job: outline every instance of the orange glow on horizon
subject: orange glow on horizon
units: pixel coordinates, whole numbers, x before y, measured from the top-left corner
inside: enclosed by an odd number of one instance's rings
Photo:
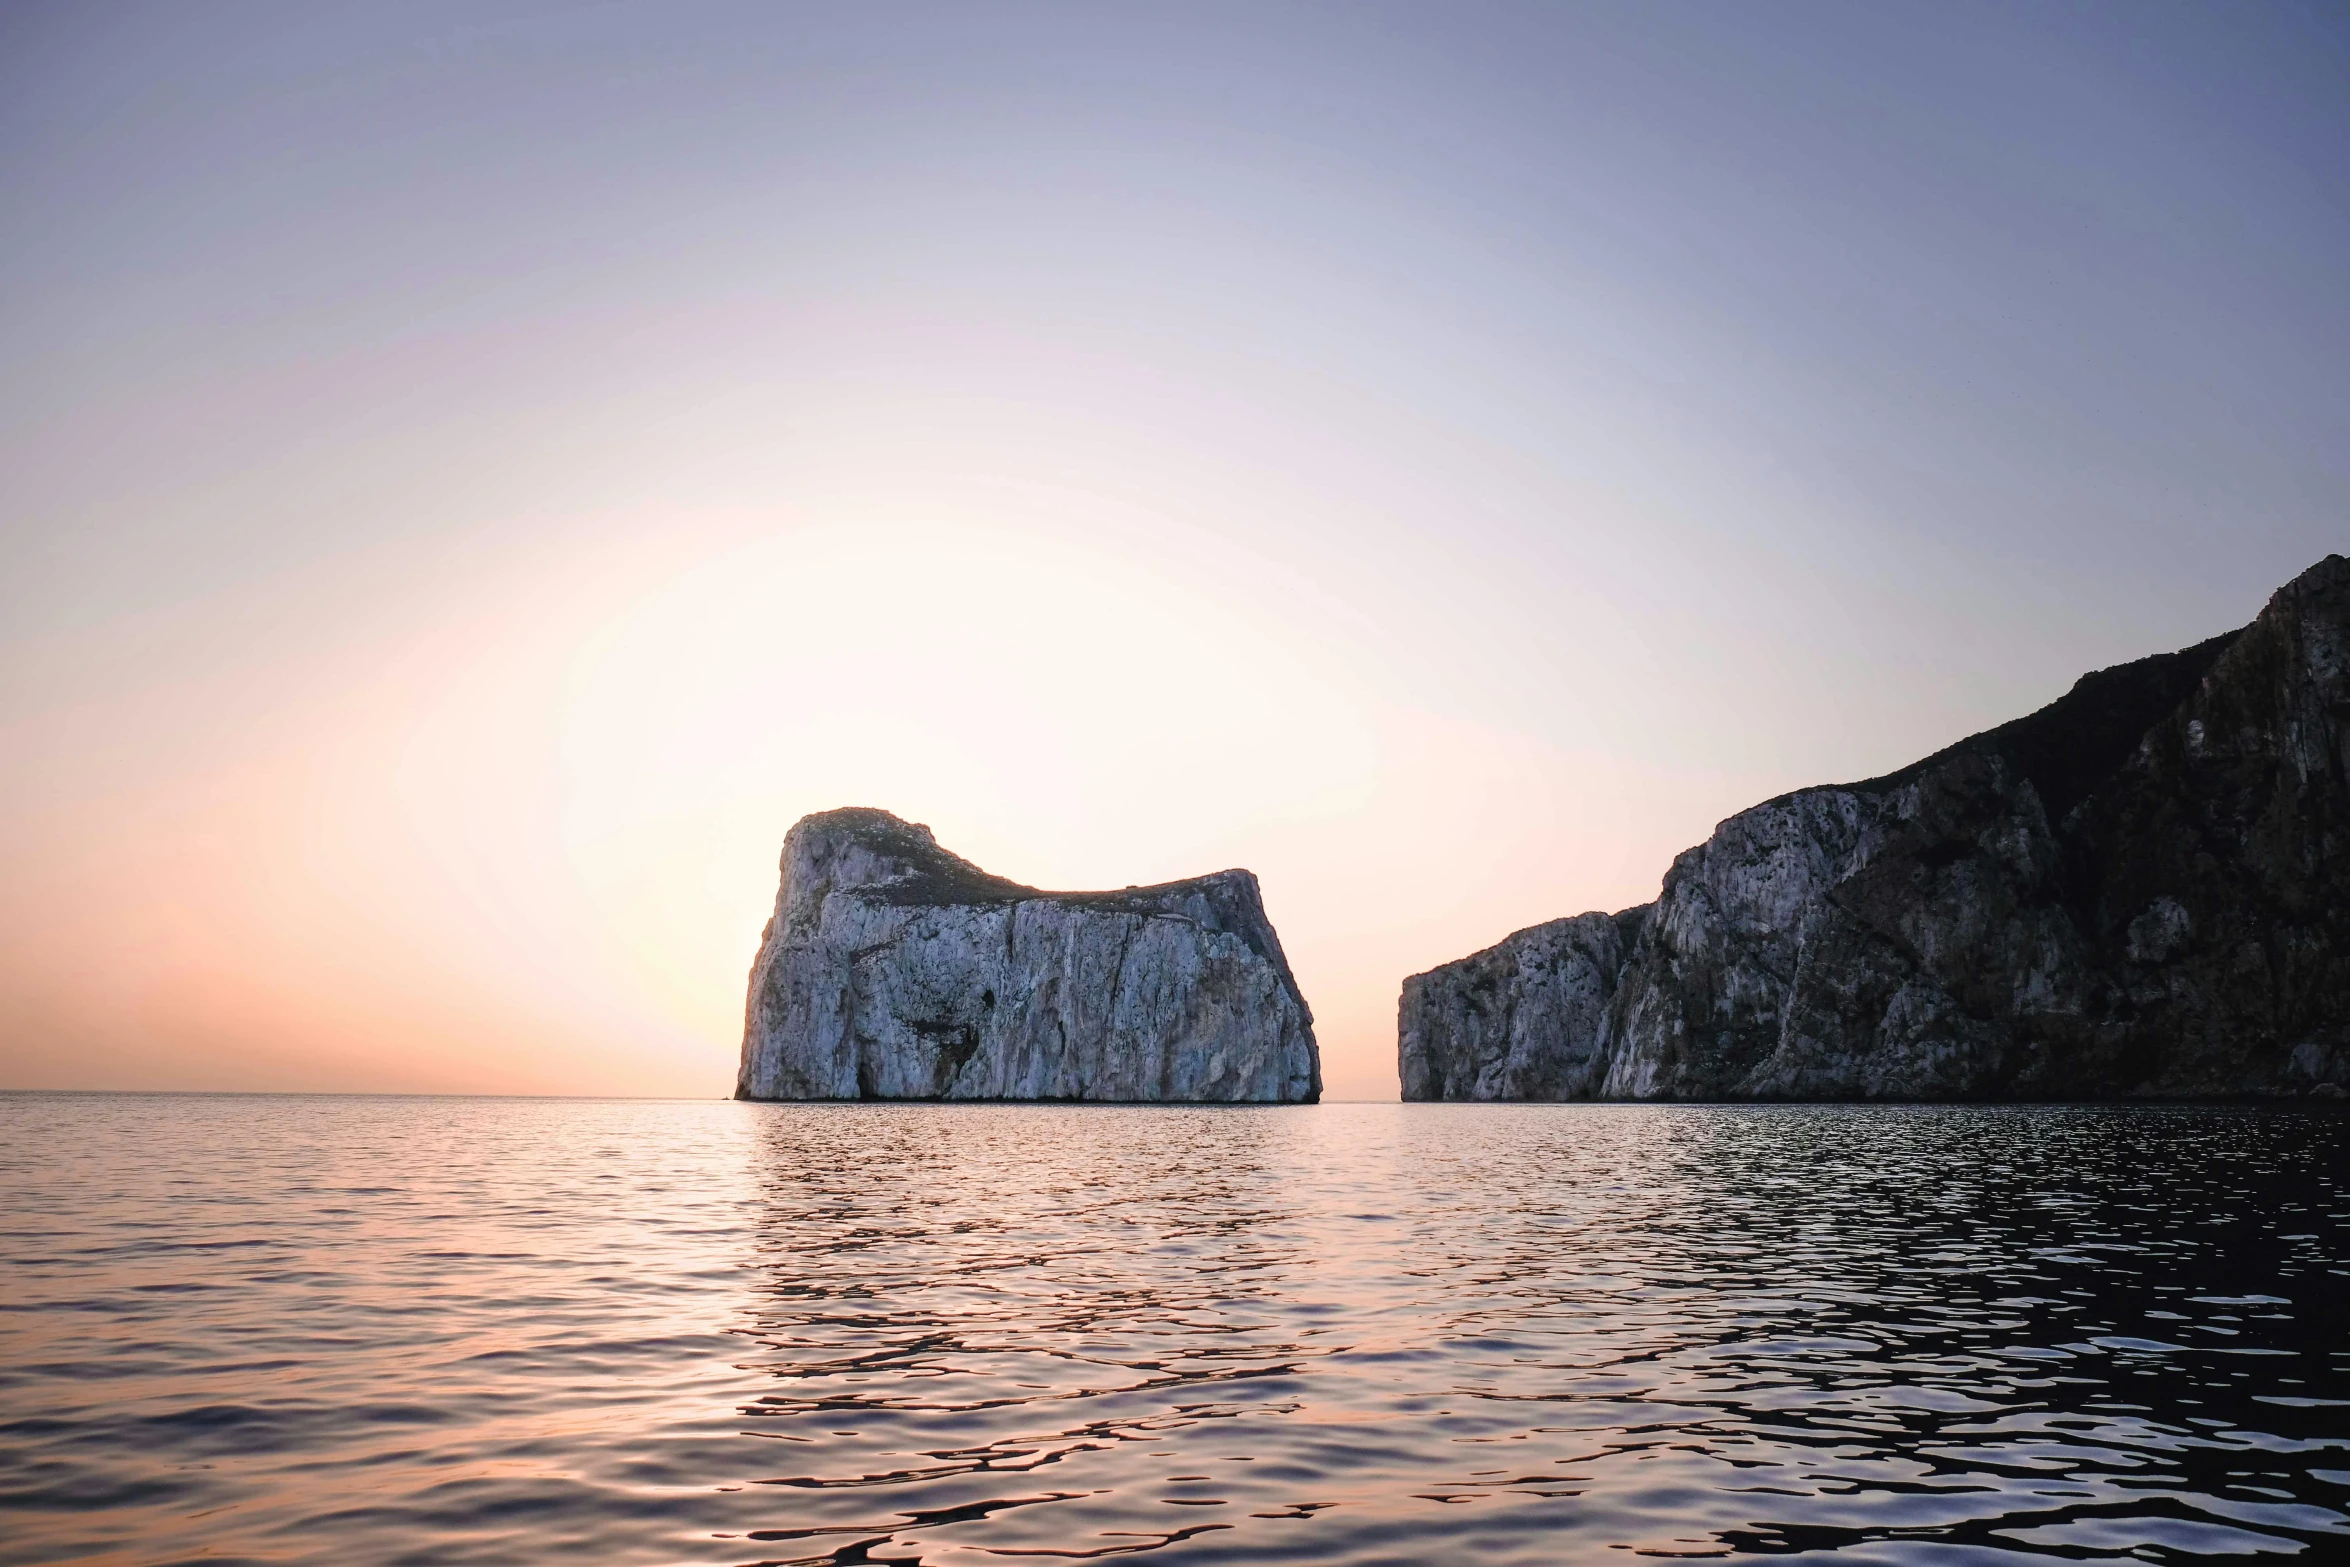
[[[114,771],[106,788],[51,795],[6,916],[7,980],[18,1019],[12,1085],[723,1094],[730,1083],[746,969],[770,904],[782,831],[805,812],[863,802],[929,823],[949,847],[1004,875],[1050,888],[1143,884],[1240,864],[1254,870],[1313,1007],[1332,1098],[1391,1097],[1394,993],[1402,976],[1554,915],[1641,900],[1705,806],[1698,788],[1391,699],[1374,641],[1255,562],[1112,550],[1046,529],[998,524],[987,547],[917,522],[793,533],[726,517],[550,562],[522,555],[409,613],[396,637],[372,625],[277,680],[268,702],[238,702],[194,681],[148,693],[161,708],[206,704],[178,769]]]

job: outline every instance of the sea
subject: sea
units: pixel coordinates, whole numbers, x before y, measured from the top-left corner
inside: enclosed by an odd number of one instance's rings
[[[1557,1563],[1732,1559],[1905,1564],[2350,1558],[2350,1119],[2337,1107],[1805,1107],[1349,1104],[1252,1108],[18,1094],[0,1096],[0,1563],[624,1564]]]

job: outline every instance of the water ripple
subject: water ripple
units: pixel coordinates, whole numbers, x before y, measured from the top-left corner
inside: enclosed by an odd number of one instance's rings
[[[1911,1564],[2350,1556],[2350,1120],[2329,1109],[1332,1106],[1267,1110],[12,1095],[0,1115],[0,1563],[939,1563],[1150,1556],[1157,1562],[1532,1563],[1771,1556]]]

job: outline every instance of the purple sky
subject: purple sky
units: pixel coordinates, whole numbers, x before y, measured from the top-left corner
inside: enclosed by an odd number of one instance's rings
[[[0,1086],[357,1087],[723,1093],[781,832],[801,812],[854,802],[897,809],[996,871],[1052,886],[1121,885],[1248,863],[1297,962],[1342,1096],[1392,1096],[1396,982],[1541,918],[1635,902],[1720,816],[1789,786],[1876,773],[2054,697],[2079,673],[2244,623],[2273,588],[2350,537],[2350,12],[2337,5],[72,5],[0,9],[0,908]]]

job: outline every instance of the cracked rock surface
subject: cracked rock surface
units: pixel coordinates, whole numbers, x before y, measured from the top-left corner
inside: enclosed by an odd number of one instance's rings
[[[878,810],[849,808],[805,817],[786,835],[778,901],[752,970],[736,1098],[751,1099],[1039,1099],[1138,1102],[1316,1102],[1322,1085],[1311,1020],[1249,872],[1235,869],[1181,882],[1102,893],[1046,893],[992,876],[938,846],[929,829]]]
[[[1673,863],[1656,904],[1532,927],[1483,952],[1406,980],[1398,1016],[1404,1098],[1752,1100],[2339,1096],[2350,1082],[2350,561],[2336,554],[2281,589],[2252,625],[2193,647],[2087,675],[2059,701],[1878,780],[1798,791],[1739,813]]]

